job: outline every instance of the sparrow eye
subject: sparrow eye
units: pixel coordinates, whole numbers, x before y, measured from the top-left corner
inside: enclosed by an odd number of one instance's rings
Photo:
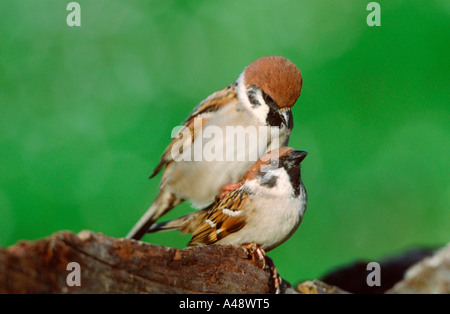
[[[270,163],[271,166],[277,167],[279,163],[279,162],[276,158],[274,161],[273,159]]]
[[[272,97],[269,95],[265,93],[264,93],[263,97],[265,102],[267,103],[265,104],[273,104],[275,103]]]

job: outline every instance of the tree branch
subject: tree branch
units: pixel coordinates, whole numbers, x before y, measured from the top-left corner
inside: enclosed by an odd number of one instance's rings
[[[254,293],[273,293],[273,283],[270,270],[261,268],[253,264],[247,252],[240,245],[228,246],[213,245],[179,249],[159,246],[133,240],[119,239],[88,231],[83,231],[77,235],[71,232],[60,232],[41,240],[29,242],[25,241],[5,249],[0,249],[0,293],[7,293]],[[72,269],[67,270],[67,265],[72,262],[80,264],[81,286],[69,286],[66,281]],[[285,281],[282,286],[282,292],[295,292]]]

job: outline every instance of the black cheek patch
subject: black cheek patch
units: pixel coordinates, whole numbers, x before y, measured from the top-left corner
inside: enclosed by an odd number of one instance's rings
[[[256,107],[260,105],[261,105],[257,98],[257,94],[255,89],[253,88],[249,88],[247,91],[247,95],[249,102],[253,105],[251,106]]]
[[[274,176],[268,176],[267,174],[263,173],[259,172],[261,173],[258,173],[258,180],[261,185],[269,188],[273,188],[277,183],[278,177]]]

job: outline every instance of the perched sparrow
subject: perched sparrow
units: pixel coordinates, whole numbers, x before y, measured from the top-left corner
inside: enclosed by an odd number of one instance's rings
[[[161,180],[159,195],[145,214],[128,234],[126,238],[141,239],[158,218],[185,200],[189,200],[195,208],[203,208],[211,204],[224,185],[239,181],[253,163],[269,150],[287,145],[293,125],[291,109],[299,97],[302,85],[302,77],[298,68],[290,61],[282,57],[271,56],[258,59],[246,67],[235,83],[211,95],[198,105],[185,122],[185,126],[179,134],[184,134],[174,138],[164,153],[159,164],[149,178],[154,176],[165,167]],[[229,157],[241,154],[244,158],[233,160],[228,158],[212,160],[176,160],[173,156],[174,151],[193,157],[211,147],[211,140],[215,147],[215,152],[222,151]],[[256,137],[247,141],[235,141],[236,134],[227,131],[231,126],[237,129],[250,127],[259,128],[264,127],[262,132],[258,132]],[[209,141],[202,140],[202,132],[212,126],[222,131],[222,136],[216,136]]]
[[[300,164],[307,154],[303,151],[297,151],[289,147],[284,147],[266,154],[248,170],[238,188],[224,193],[210,206],[204,209],[168,222],[153,225],[148,232],[154,232],[166,230],[179,230],[183,233],[194,233],[188,246],[215,244],[249,244],[254,243],[265,251],[269,251],[286,241],[296,230],[300,224],[306,209],[307,201],[307,194],[301,179]]]

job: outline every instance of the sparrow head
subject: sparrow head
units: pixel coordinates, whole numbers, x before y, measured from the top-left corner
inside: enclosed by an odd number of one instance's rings
[[[294,197],[298,197],[300,193],[302,182],[301,183],[300,165],[301,161],[306,157],[307,152],[303,151],[297,151],[290,147],[283,147],[267,153],[264,155],[248,170],[243,179],[244,182],[254,180],[261,186],[270,189],[276,188],[276,192],[277,194],[285,192],[292,193]]]
[[[242,87],[245,91],[248,101],[254,110],[265,110],[265,116],[267,124],[271,126],[280,126],[284,125],[290,129],[293,127],[293,121],[290,109],[295,103],[300,95],[302,84],[302,76],[300,71],[295,64],[283,57],[274,56],[260,58],[249,65],[242,74],[240,79]]]

